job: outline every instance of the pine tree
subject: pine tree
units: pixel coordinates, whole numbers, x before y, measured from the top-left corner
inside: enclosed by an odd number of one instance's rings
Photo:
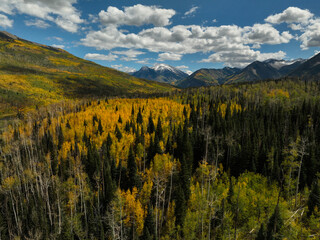
[[[156,131],[156,136],[158,137],[159,141],[163,140],[163,131],[161,121],[161,119],[159,115],[158,120]]]
[[[98,131],[101,136],[104,131],[102,126],[101,119],[99,119],[98,127]]]
[[[64,140],[64,136],[63,134],[61,125],[59,125],[58,130],[58,147],[57,145],[58,149],[59,150],[60,150],[63,144]]]
[[[314,211],[315,207],[317,207],[319,211],[320,209],[320,187],[319,182],[318,180],[313,183],[312,187],[308,200],[307,204],[308,208],[308,212],[307,215],[308,217],[311,216]]]
[[[116,125],[115,134],[119,142],[122,138],[123,137],[121,132],[118,126],[119,125]]]
[[[151,112],[150,115],[148,119],[148,122],[147,131],[150,135],[151,134],[155,131],[155,128],[152,116]]]
[[[139,106],[139,111],[137,115],[137,120],[135,121],[139,124],[142,124],[143,123],[143,119],[141,111],[141,109]]]
[[[262,223],[259,230],[257,237],[256,236],[255,240],[265,240],[267,239],[266,236],[264,224]]]
[[[131,191],[136,185],[136,187],[140,187],[139,177],[138,176],[137,172],[137,168],[134,151],[133,150],[133,146],[130,146],[129,152],[127,165],[128,175],[128,185]]]
[[[277,205],[272,216],[270,218],[267,227],[267,240],[281,240],[282,238],[281,234],[281,230],[284,224],[280,213],[280,209],[278,205]]]
[[[122,123],[123,122],[121,116],[119,114],[118,123]]]
[[[155,239],[155,228],[154,217],[152,207],[153,206],[149,203],[147,211],[147,213],[144,224],[143,233],[143,234],[140,239],[143,240],[150,240]]]

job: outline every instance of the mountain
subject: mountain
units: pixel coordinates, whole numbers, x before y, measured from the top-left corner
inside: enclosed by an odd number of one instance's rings
[[[299,59],[292,60],[290,61],[282,60],[270,59],[265,61],[265,63],[267,63],[273,67],[273,68],[277,69],[282,76],[284,76],[290,73],[306,61],[307,60],[303,59],[299,58]]]
[[[226,67],[222,69],[202,69],[198,70],[185,79],[182,80],[177,83],[177,87],[178,86],[182,88],[193,87],[206,86],[213,85],[217,85],[222,83],[229,77],[240,72],[241,70],[237,68],[234,68]]]
[[[320,78],[320,53],[316,55],[308,60],[304,62],[293,71],[288,76],[299,77],[305,80],[306,79]]]
[[[0,116],[11,115],[19,109],[30,108],[63,100],[93,96],[104,96],[143,93],[167,92],[174,88],[168,85],[146,80],[136,78],[128,74],[110,68],[104,67],[92,62],[77,57],[62,49],[48,46],[32,42],[25,40],[6,32],[0,32]]]
[[[135,72],[130,75],[140,78],[147,79],[159,82],[174,84],[178,81],[184,79],[189,76],[188,74],[176,68],[169,65],[163,64],[156,64],[155,66],[150,68],[150,67],[145,66],[136,72]]]
[[[268,63],[266,62],[255,61],[244,68],[241,72],[227,80],[227,83],[248,82],[257,80],[272,79],[280,78],[281,76],[280,71],[273,67]]]
[[[290,61],[273,59],[270,59],[262,62],[258,61],[253,62],[243,69],[226,67],[222,69],[201,69],[195,72],[191,75],[185,79],[178,82],[177,85],[182,88],[193,87],[207,86],[211,85],[226,84],[242,82],[250,82],[259,80],[272,79],[277,79],[286,76],[307,61],[303,59],[298,59]]]

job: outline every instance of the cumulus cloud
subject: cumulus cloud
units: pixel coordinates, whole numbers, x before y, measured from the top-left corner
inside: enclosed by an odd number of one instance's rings
[[[112,53],[120,55],[124,55],[121,58],[121,60],[128,61],[134,61],[138,60],[137,57],[138,56],[146,53],[144,52],[132,49],[128,49],[130,50],[114,51]]]
[[[179,65],[181,66],[176,66],[176,68],[184,70],[182,69],[188,69],[190,67],[183,65]]]
[[[6,15],[0,14],[0,26],[4,28],[8,28],[9,26],[9,28],[13,26],[13,20],[10,20]]]
[[[46,22],[42,20],[38,19],[33,19],[35,20],[26,20],[25,22],[26,26],[34,26],[40,28],[45,29],[49,27],[51,27],[49,26],[51,25]]]
[[[293,38],[302,42],[301,47],[305,49],[314,46],[320,46],[320,20],[314,17],[313,13],[308,10],[291,7],[278,14],[272,15],[266,18],[264,23],[258,23],[251,26],[246,26],[242,27],[235,25],[206,26],[194,25],[179,25],[168,27],[170,20],[174,13],[169,14],[161,23],[150,20],[150,14],[141,15],[137,16],[135,12],[140,8],[145,6],[139,4],[131,7],[127,7],[121,10],[110,6],[106,12],[102,11],[100,15],[101,22],[109,25],[101,26],[100,30],[91,31],[81,40],[81,44],[101,50],[111,50],[116,48],[120,48],[141,50],[158,53],[158,61],[174,60],[176,61],[180,60],[184,54],[205,53],[211,54],[208,58],[201,61],[206,62],[223,62],[227,65],[232,66],[244,66],[249,63],[256,60],[264,60],[268,58],[281,58],[285,56],[285,53],[281,51],[277,52],[264,53],[261,51],[256,51],[264,45],[273,45],[289,43]],[[131,25],[140,26],[145,24],[153,24],[154,26],[148,27],[137,32],[125,31],[119,28],[120,25]],[[289,28],[301,32],[300,36],[294,36],[288,31],[280,31],[273,25],[282,22],[287,23]],[[127,55],[114,51],[115,54],[122,55],[122,60],[138,60],[136,54]],[[154,6],[148,7],[151,12],[159,8]]]
[[[93,53],[89,53],[84,56],[85,59],[94,60],[111,61],[115,61],[118,57],[119,56],[109,53],[108,55]]]
[[[136,71],[136,69],[131,67],[125,66],[124,66],[121,64],[117,65],[111,65],[111,67],[123,72],[131,73]]]
[[[15,15],[16,13],[29,15],[36,17],[40,19],[49,21],[54,22],[60,27],[70,32],[77,32],[79,26],[83,21],[80,16],[80,12],[73,6],[78,0],[0,0],[0,12],[3,12],[9,15]]]
[[[189,11],[185,12],[184,16],[185,15],[186,16],[190,16],[194,14],[199,8],[198,6],[196,6],[192,7]]]
[[[93,31],[87,34],[85,38],[81,39],[82,45],[108,50],[119,47],[124,48],[146,49],[152,52],[163,52],[180,54],[184,54],[202,52],[233,50],[241,50],[247,44],[255,43],[264,44],[275,44],[288,42],[292,37],[288,32],[280,33],[270,25],[266,26],[258,26],[241,28],[235,25],[224,25],[217,27],[203,27],[194,25],[188,26],[179,25],[171,28],[157,27],[146,29],[138,33],[124,33],[114,26],[109,26],[97,31]]]
[[[169,60],[173,61],[177,61],[181,60],[182,56],[181,54],[169,53],[162,53],[158,55],[159,59],[158,57],[158,61],[165,61]]]
[[[245,27],[245,31],[247,31],[244,35],[245,40],[246,39],[247,43],[256,44],[272,44],[272,45],[284,43],[288,43],[293,37],[288,31],[285,31],[281,33],[276,29],[269,24],[255,24],[251,27]]]
[[[99,17],[102,24],[107,25],[111,24],[116,25],[126,25],[141,26],[147,24],[151,24],[155,26],[165,26],[171,24],[170,19],[174,16],[176,12],[172,9],[163,9],[156,6],[147,6],[139,4],[132,6],[128,7],[124,7],[124,11],[112,6],[108,7],[107,11],[102,10],[99,14]]]
[[[176,68],[181,70],[188,74],[189,75],[191,75],[193,72],[189,70],[189,67],[184,65],[180,65],[182,66],[176,66]]]
[[[310,20],[310,24],[303,30],[303,34],[298,38],[302,41],[301,48],[303,49],[307,49],[310,47],[319,47],[320,45],[320,18],[316,19],[314,19]]]
[[[298,22],[304,23],[308,22],[308,20],[314,16],[308,9],[301,9],[297,7],[289,7],[281,13],[273,15],[270,16],[265,19],[265,21],[273,24],[288,23],[300,23]]]
[[[262,53],[259,51],[255,51],[249,48],[246,49],[241,51],[229,52],[231,51],[226,51],[215,53],[211,55],[206,59],[203,59],[199,62],[220,62],[225,63],[225,65],[232,67],[244,67],[251,63],[252,62],[257,60],[260,61],[264,61],[268,59],[282,59],[286,56],[286,52],[280,51],[273,53]]]
[[[66,46],[59,44],[61,45],[57,44],[53,44],[50,46],[57,48],[64,49],[65,47]]]
[[[61,37],[53,36],[54,37],[49,37],[46,39],[51,40],[56,40],[60,42],[64,41],[63,40]]]

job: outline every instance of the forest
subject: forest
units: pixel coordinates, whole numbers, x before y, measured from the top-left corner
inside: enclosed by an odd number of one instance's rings
[[[185,90],[159,97],[118,98],[114,97],[61,102],[20,115],[0,130],[0,239],[130,239],[134,240],[205,239],[250,239],[254,240],[307,239],[320,239],[320,82],[283,79],[276,81],[263,81],[258,83],[226,85]]]

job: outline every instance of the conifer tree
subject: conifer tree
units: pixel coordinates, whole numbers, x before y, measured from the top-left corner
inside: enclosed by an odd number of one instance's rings
[[[152,116],[151,112],[150,115],[148,119],[148,122],[147,131],[150,135],[151,134],[155,131],[155,128]]]
[[[159,141],[163,140],[163,131],[161,121],[160,115],[158,118],[158,121],[156,129],[156,136],[158,137]]]
[[[101,136],[104,131],[102,126],[101,119],[99,119],[98,127],[98,131]]]
[[[280,209],[278,205],[277,205],[272,216],[270,218],[267,227],[267,240],[280,240],[284,238],[281,235],[281,230],[284,224],[280,213]]]
[[[307,204],[308,208],[308,211],[307,216],[311,216],[314,211],[315,207],[317,207],[319,211],[320,209],[320,187],[319,182],[318,180],[313,183],[312,187],[308,200]]]
[[[118,126],[119,125],[116,125],[115,134],[119,142],[122,138],[123,137],[121,132]]]
[[[139,106],[139,110],[137,116],[137,120],[135,121],[139,124],[142,124],[143,123],[142,112],[141,114],[141,109]]]
[[[259,231],[256,238],[254,239],[257,240],[267,240],[265,230],[264,224],[262,223],[260,227]]]
[[[127,168],[128,172],[128,185],[131,191],[136,185],[136,187],[140,187],[139,178],[137,172],[137,168],[135,156],[133,149],[133,146],[130,146],[128,158]]]

